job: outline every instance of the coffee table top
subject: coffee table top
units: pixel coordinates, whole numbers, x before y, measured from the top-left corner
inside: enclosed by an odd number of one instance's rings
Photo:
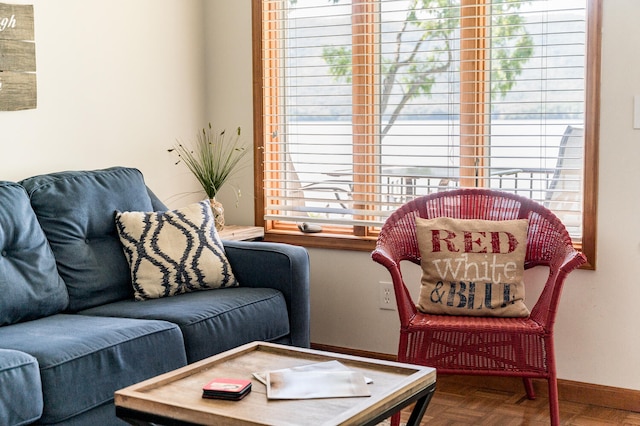
[[[339,354],[261,342],[254,342],[189,365],[117,391],[115,395],[115,404],[119,416],[158,421],[164,419],[194,424],[259,425],[298,425],[303,424],[326,425],[362,425],[377,419],[392,409],[404,407],[435,385],[436,373],[434,368]],[[361,372],[374,381],[370,385],[371,397],[286,400],[267,400],[266,387],[251,375],[255,372],[262,372],[311,364],[336,359],[351,369]],[[240,401],[229,401],[202,398],[202,387],[216,377],[226,377],[252,379],[252,391]]]

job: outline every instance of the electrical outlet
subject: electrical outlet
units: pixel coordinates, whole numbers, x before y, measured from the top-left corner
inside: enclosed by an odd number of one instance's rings
[[[392,282],[379,282],[379,308],[385,310],[396,310],[396,304],[394,291]]]

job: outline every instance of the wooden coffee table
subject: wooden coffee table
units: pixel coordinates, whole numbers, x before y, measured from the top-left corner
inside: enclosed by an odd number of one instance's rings
[[[375,425],[412,403],[416,403],[408,424],[418,426],[435,389],[436,373],[433,368],[260,342],[254,342],[189,365],[117,391],[115,395],[116,414],[131,424],[262,425]],[[373,379],[373,383],[368,385],[371,392],[371,397],[282,400],[268,400],[266,394],[266,387],[251,375],[255,372],[262,372],[311,364],[335,359],[353,370],[361,371],[367,378]],[[252,379],[252,391],[240,401],[228,401],[202,398],[202,387],[215,377],[227,377]]]

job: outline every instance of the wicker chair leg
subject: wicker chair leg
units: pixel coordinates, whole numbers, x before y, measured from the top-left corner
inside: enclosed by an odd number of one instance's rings
[[[528,399],[532,400],[536,400],[536,396],[535,392],[531,378],[523,378],[523,381],[525,389]]]
[[[560,424],[559,403],[557,385],[557,377],[553,376],[548,379],[549,395],[550,422],[552,426],[557,426]]]

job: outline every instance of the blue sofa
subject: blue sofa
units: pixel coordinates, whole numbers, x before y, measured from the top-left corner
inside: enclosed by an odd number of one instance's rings
[[[115,211],[163,211],[168,209],[147,187],[140,172],[131,168],[116,167],[102,170],[61,172],[32,177],[17,183],[0,181],[0,398],[0,425],[42,424],[97,425],[124,424],[114,416],[113,394],[116,390],[251,341],[262,340],[309,347],[309,264],[307,252],[303,247],[263,242],[223,242],[226,255],[240,286],[141,301],[134,301],[129,267],[114,222]]]

